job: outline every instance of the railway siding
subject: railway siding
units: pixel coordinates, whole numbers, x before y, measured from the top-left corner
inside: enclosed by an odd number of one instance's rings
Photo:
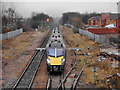
[[[97,61],[98,59],[99,54],[100,56],[100,52],[101,48],[98,43],[97,43],[92,40],[91,40],[87,37],[83,35],[77,34],[79,33],[74,33],[72,29],[70,28],[64,27],[66,26],[61,26],[61,28],[63,31],[64,40],[67,42],[68,46],[68,48],[71,48],[71,43],[73,46],[74,47],[79,47],[83,48],[85,53],[87,54],[87,58],[86,67],[84,70],[83,75],[82,74],[80,82],[78,82],[79,84],[79,86],[77,86],[77,88],[86,87],[90,88],[103,87],[108,87],[106,83],[106,77],[112,74],[117,73],[118,73],[118,70],[114,68],[112,68],[110,63],[112,63],[112,60],[109,60],[112,58],[106,58],[105,60],[101,61]],[[95,67],[97,67],[97,70],[95,74],[95,83],[94,80],[94,72],[92,72],[92,68]],[[88,52],[88,47],[90,47],[89,51]],[[77,69],[79,68],[78,66]]]

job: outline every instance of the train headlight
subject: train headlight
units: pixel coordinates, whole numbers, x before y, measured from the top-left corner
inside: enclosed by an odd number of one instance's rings
[[[64,65],[65,59],[64,57],[62,60],[62,65]]]
[[[47,58],[47,64],[50,64],[50,60],[51,59]]]

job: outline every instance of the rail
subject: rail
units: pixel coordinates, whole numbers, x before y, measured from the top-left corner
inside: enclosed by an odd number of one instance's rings
[[[17,88],[27,88],[27,89],[31,88],[33,81],[36,75],[36,74],[41,62],[45,52],[45,50],[41,50],[43,51],[36,51],[32,58],[23,72],[15,84],[13,88],[13,90],[15,90]],[[46,45],[49,38],[51,34],[52,30],[50,30],[48,34],[44,40],[43,41],[41,45],[40,44],[40,48],[45,48]]]
[[[58,86],[58,90],[59,90],[62,84],[63,86],[66,80],[69,76],[74,68],[77,62],[78,55],[75,51],[76,55],[76,59],[73,65],[68,72],[61,82]],[[85,62],[79,74],[78,73],[78,77],[75,79],[73,84],[72,89],[73,90],[75,89],[78,81],[85,67],[86,63],[86,55],[83,51],[82,49],[79,49],[83,54],[85,57]],[[77,49],[78,50],[77,48],[73,48],[73,49]]]

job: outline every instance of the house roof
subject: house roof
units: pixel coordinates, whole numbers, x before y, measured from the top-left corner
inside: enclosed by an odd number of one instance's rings
[[[95,16],[92,17],[87,20],[91,20],[95,18]]]
[[[101,14],[101,20],[105,20],[105,19],[109,18],[109,14]]]
[[[114,19],[120,18],[120,14],[119,12],[118,17],[117,17]]]
[[[120,17],[120,14],[116,13],[111,13],[110,15],[110,19],[114,19],[118,17]]]
[[[101,20],[102,19],[103,20],[108,18],[109,16],[110,20],[117,19],[119,16],[120,18],[120,13],[111,13],[109,14],[101,14],[101,16],[94,16],[88,19],[89,20],[95,20],[93,21],[97,20]]]
[[[101,18],[101,16],[96,16],[96,20],[100,20]]]

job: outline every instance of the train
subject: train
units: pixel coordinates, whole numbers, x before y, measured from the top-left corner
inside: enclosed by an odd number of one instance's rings
[[[55,27],[57,28],[53,28],[53,30],[48,42],[46,46],[46,57],[47,61],[46,59],[47,65],[47,70],[48,72],[52,72],[56,71],[60,72],[64,71],[64,68],[66,60],[66,49],[63,38],[62,33],[62,31],[58,28],[60,27]]]

